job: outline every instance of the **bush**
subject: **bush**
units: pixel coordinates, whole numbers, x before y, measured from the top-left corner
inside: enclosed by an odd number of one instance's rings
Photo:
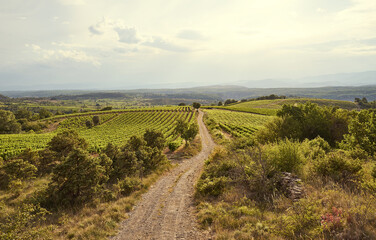
[[[208,178],[202,179],[201,177],[197,183],[196,189],[199,194],[203,196],[218,196],[223,193],[224,190],[226,185],[227,179],[226,177],[216,177],[212,178]]]
[[[283,172],[298,173],[300,172],[304,159],[302,155],[300,150],[301,144],[297,142],[295,142],[285,139],[284,141],[280,141],[278,144],[274,144],[268,152],[268,156],[272,165],[279,171]]]
[[[51,140],[47,145],[49,150],[51,150],[55,152],[57,156],[61,157],[65,157],[74,149],[79,148],[83,149],[87,149],[88,145],[84,138],[79,137],[78,133],[72,130],[66,130],[68,131],[61,132],[51,139]]]
[[[180,145],[181,145],[179,141],[173,141],[169,143],[168,146],[168,148],[171,149],[169,150],[173,152],[178,149]]]
[[[86,127],[88,128],[92,128],[93,126],[93,122],[89,120],[88,119],[85,123]]]
[[[100,124],[100,120],[99,116],[95,115],[94,117],[93,115],[92,121],[95,126],[99,125]]]
[[[127,196],[131,194],[133,192],[139,190],[144,186],[139,178],[131,177],[126,177],[118,183],[120,187],[120,192],[123,196]]]
[[[21,130],[21,124],[17,122],[13,113],[9,111],[1,110],[0,111],[0,134],[6,134],[15,133],[19,133]]]
[[[66,159],[53,170],[52,180],[49,186],[50,199],[54,205],[71,206],[79,205],[91,200],[95,195],[101,183],[105,182],[109,178],[105,174],[105,169],[100,164],[99,160],[89,156],[88,153],[81,149],[74,149]]]
[[[320,158],[317,162],[314,163],[314,170],[316,174],[322,177],[331,179],[336,182],[345,184],[352,183],[360,179],[361,175],[362,166],[359,160],[354,160],[348,157],[345,153],[341,151],[336,151],[338,152],[333,152],[328,154],[324,157]]]
[[[0,184],[1,186],[6,188],[13,184],[15,186],[19,186],[23,183],[21,182],[30,179],[35,178],[36,172],[37,172],[37,168],[33,165],[28,162],[21,159],[14,159],[16,160],[11,160],[9,161],[1,167],[0,172]]]

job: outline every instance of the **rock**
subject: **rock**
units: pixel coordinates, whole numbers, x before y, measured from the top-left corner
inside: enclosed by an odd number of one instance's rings
[[[282,172],[280,178],[278,182],[279,188],[285,195],[287,197],[293,200],[293,201],[297,201],[298,200],[304,196],[304,187],[301,180],[296,176],[290,173],[286,172]]]

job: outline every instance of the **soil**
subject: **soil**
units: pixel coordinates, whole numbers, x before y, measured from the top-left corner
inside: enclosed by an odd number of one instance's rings
[[[140,201],[129,214],[129,218],[121,223],[121,227],[118,235],[111,240],[136,239],[211,239],[212,238],[209,232],[200,229],[195,216],[194,193],[194,185],[199,177],[205,161],[211,153],[215,145],[207,129],[202,120],[203,112],[199,112],[198,121],[202,146],[201,152],[197,155],[189,159],[184,160],[175,168],[159,179],[142,198]]]

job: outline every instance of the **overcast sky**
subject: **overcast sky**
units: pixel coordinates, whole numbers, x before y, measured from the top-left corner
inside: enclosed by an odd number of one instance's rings
[[[177,86],[221,84],[247,80],[257,80],[267,78],[294,78],[315,75],[376,70],[376,0],[370,0],[150,0],[0,0],[0,90],[71,89],[114,89],[147,88],[166,86]]]

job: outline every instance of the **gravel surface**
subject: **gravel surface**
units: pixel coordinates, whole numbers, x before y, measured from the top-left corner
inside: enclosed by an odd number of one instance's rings
[[[136,240],[137,239],[199,239],[211,239],[210,234],[199,229],[195,214],[195,207],[193,203],[194,186],[199,176],[205,161],[213,150],[215,145],[206,127],[203,122],[203,113],[199,112],[198,121],[202,146],[202,151],[194,157],[185,160],[175,168],[159,179],[142,198],[140,201],[129,214],[129,218],[121,223],[121,227],[118,235],[112,238],[113,240],[128,239]]]

